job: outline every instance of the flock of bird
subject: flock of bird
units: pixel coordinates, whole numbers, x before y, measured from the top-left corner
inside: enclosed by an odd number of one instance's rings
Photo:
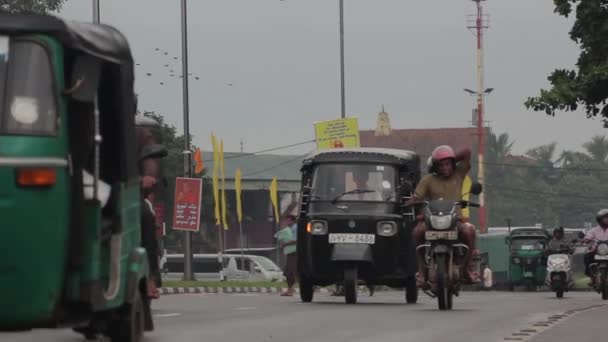
[[[155,48],[155,51],[168,59],[174,60],[165,64],[164,63],[165,74],[160,76],[164,78],[166,77],[175,78],[182,78],[184,75],[178,75],[176,71],[181,71],[172,64],[181,59],[178,57],[170,57],[168,51],[163,51],[159,48]],[[197,81],[200,79],[199,76],[196,76],[191,73],[187,75]],[[146,76],[150,77],[155,76],[150,72],[146,72]],[[160,86],[165,85],[166,81],[160,81]],[[141,63],[136,63],[136,67],[142,67]]]

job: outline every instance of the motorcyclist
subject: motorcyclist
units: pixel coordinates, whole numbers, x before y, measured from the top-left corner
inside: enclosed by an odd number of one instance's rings
[[[471,153],[470,149],[466,149],[456,154],[450,146],[444,145],[438,147],[432,152],[431,157],[432,165],[430,169],[431,173],[423,178],[418,185],[412,198],[405,205],[410,205],[420,201],[428,201],[441,199],[451,201],[460,201],[462,198],[462,184],[471,167],[470,161],[471,157]],[[477,273],[474,269],[471,261],[473,253],[476,253],[475,246],[475,227],[467,221],[464,217],[459,217],[458,229],[461,242],[468,246],[471,252],[467,256],[464,262],[466,280],[472,283],[477,283],[480,281]],[[418,254],[418,265],[419,271],[417,275],[417,283],[419,287],[424,287],[427,281],[428,276],[422,255]],[[419,220],[414,230],[413,236],[418,246],[425,242],[425,234],[427,227],[423,220]]]
[[[553,238],[549,242],[546,251],[546,255],[552,254],[556,252],[564,251],[570,253],[572,248],[570,243],[565,240],[565,235],[564,228],[560,226],[560,227],[554,229],[553,234]]]
[[[598,225],[587,232],[583,241],[584,243],[588,243],[600,241],[608,241],[608,209],[600,209],[596,215],[596,220]],[[593,258],[596,250],[597,245],[595,243],[590,246],[584,258],[585,268],[585,273],[590,279],[589,287],[593,287],[595,280],[590,270],[589,265],[593,262]]]

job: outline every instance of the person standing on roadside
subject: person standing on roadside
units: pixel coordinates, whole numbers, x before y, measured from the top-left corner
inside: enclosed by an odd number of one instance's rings
[[[293,288],[296,281],[297,265],[296,242],[297,237],[296,230],[296,217],[293,215],[288,215],[283,218],[281,225],[282,229],[275,234],[275,238],[278,240],[279,246],[285,256],[284,273],[283,273],[286,279],[288,288],[286,292],[282,293],[281,296],[293,296]]]

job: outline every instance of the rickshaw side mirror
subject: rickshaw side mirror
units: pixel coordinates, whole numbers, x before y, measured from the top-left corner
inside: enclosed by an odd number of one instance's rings
[[[168,151],[165,147],[165,146],[158,144],[152,144],[144,146],[142,152],[140,156],[140,160],[142,161],[146,159],[153,159],[166,157],[168,155]]]
[[[470,193],[474,195],[478,195],[482,193],[483,189],[483,188],[482,184],[476,182],[472,184],[470,189]]]
[[[101,71],[101,61],[95,57],[88,55],[79,55],[76,59],[71,75],[70,84],[65,92],[75,100],[83,102],[93,102],[96,97],[100,79]]]

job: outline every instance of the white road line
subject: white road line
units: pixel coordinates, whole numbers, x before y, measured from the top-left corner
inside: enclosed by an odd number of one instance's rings
[[[236,310],[254,310],[257,308],[255,307],[240,307],[238,308],[234,309]]]
[[[183,315],[179,313],[169,313],[167,314],[156,314],[153,316],[158,317],[164,318],[162,317],[175,317]]]

